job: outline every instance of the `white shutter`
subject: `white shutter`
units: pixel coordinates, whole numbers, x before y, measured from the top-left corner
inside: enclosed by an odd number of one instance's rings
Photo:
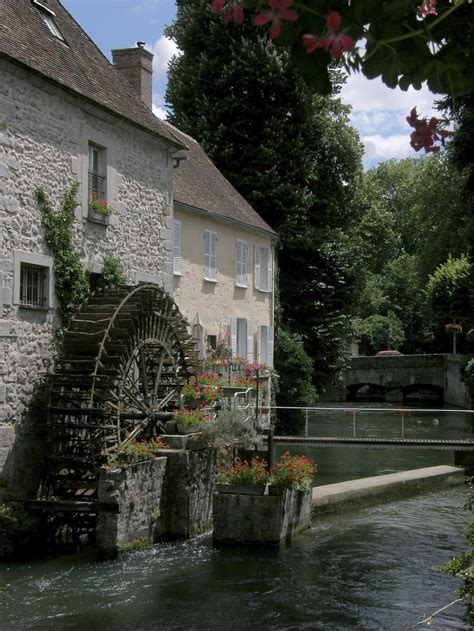
[[[216,254],[217,234],[211,231],[205,230],[204,233],[204,277],[209,280],[215,280],[217,276],[217,258]]]
[[[260,289],[260,250],[259,246],[255,245],[254,248],[254,282],[255,288]]]
[[[267,329],[267,365],[269,368],[273,368],[273,364],[274,342],[274,331],[273,327],[268,326]]]
[[[270,247],[268,250],[268,256],[267,263],[268,261],[267,280],[267,288],[266,286],[267,291],[271,291],[272,289],[273,275],[273,263],[272,250]]]
[[[182,254],[181,249],[182,248],[181,241],[181,221],[177,219],[174,219],[174,235],[173,233],[174,241],[173,268],[173,272],[180,275],[182,270],[181,259]]]
[[[261,343],[262,327],[258,324],[257,331],[257,357],[256,359],[257,363],[262,363],[261,352],[261,347],[262,347]]]
[[[247,320],[247,360],[249,363],[253,363],[254,353],[254,347],[253,324],[253,320]]]
[[[230,331],[232,356],[237,356],[237,318],[232,318],[231,320]]]

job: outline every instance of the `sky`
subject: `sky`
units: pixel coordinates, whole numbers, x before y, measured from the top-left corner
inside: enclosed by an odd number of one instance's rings
[[[164,27],[173,21],[175,13],[175,0],[62,0],[62,3],[106,56],[111,60],[110,49],[134,47],[137,41],[145,41],[148,49],[154,53],[153,108],[156,115],[162,118],[166,116],[165,102],[164,98],[167,78],[167,64],[172,55],[178,52],[175,44],[164,36]],[[387,88],[377,79],[369,81],[359,73],[350,76],[342,91],[342,100],[352,106],[351,123],[358,131],[365,148],[364,164],[367,169],[381,161],[393,158],[417,157],[409,144],[410,129],[404,118],[415,105],[419,114],[430,116],[434,114],[433,105],[434,96],[426,89],[419,91],[411,90],[404,92]]]

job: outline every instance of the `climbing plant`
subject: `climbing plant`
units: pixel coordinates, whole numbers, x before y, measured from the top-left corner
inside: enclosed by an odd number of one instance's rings
[[[58,300],[60,313],[63,325],[66,325],[69,319],[90,289],[90,272],[84,268],[74,244],[74,234],[72,228],[75,217],[74,211],[77,205],[76,194],[80,183],[74,182],[65,196],[62,208],[56,212],[51,206],[44,189],[40,187],[36,189],[36,197],[40,206],[42,215],[41,219],[45,234],[46,242],[53,252],[54,257],[55,291]],[[113,284],[125,284],[127,280],[119,261],[111,256],[105,256],[104,261],[102,275],[97,287],[102,287]]]
[[[55,291],[58,299],[60,313],[63,324],[66,324],[72,314],[89,290],[89,283],[88,276],[81,262],[79,255],[75,249],[73,236],[72,225],[75,218],[74,211],[77,205],[76,194],[80,183],[74,182],[65,196],[62,208],[58,211],[53,210],[44,189],[40,187],[36,189],[36,196],[42,212],[42,223],[45,233],[46,242],[53,252],[54,256]]]

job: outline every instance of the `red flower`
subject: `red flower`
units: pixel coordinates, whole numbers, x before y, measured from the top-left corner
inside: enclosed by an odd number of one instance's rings
[[[225,4],[225,0],[212,0],[211,12],[216,13],[220,13]]]
[[[421,4],[418,9],[418,15],[420,18],[424,18],[430,15],[437,15],[436,0],[427,0]]]
[[[272,10],[256,15],[253,22],[255,26],[260,26],[272,22],[270,33],[270,38],[275,38],[279,36],[281,32],[281,27],[280,20],[284,20],[293,22],[298,19],[298,15],[296,11],[288,8],[293,4],[293,0],[267,0]]]
[[[350,51],[354,46],[354,42],[350,36],[339,32],[342,18],[339,12],[332,10],[327,17],[326,23],[328,30],[328,35],[324,37],[316,36],[309,34],[303,35],[303,45],[306,49],[308,55],[318,48],[322,48],[330,52],[331,56],[339,60],[345,50]]]
[[[244,22],[245,16],[243,11],[240,6],[239,2],[235,1],[230,5],[228,5],[224,13],[223,19],[226,24],[230,21],[234,21],[235,24],[240,25]]]
[[[445,121],[432,117],[428,122],[426,118],[419,119],[417,114],[416,107],[411,110],[410,114],[406,119],[410,126],[416,130],[410,134],[410,144],[415,151],[418,151],[424,147],[426,153],[430,152],[437,153],[440,151],[440,147],[433,144],[438,141],[443,145],[445,138],[449,135],[448,131],[442,128],[445,123]]]

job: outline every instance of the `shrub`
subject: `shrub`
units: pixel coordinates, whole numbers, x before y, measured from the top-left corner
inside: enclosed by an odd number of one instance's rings
[[[309,459],[302,455],[293,456],[287,451],[281,457],[280,462],[275,465],[270,473],[269,484],[285,488],[290,488],[307,491],[311,489],[312,485],[312,481],[316,473],[316,465]]]
[[[249,461],[236,457],[233,466],[226,468],[221,468],[218,473],[218,482],[224,484],[255,485],[265,484],[268,479],[268,463],[263,459],[256,457]]]
[[[258,439],[258,434],[250,421],[245,421],[244,414],[239,410],[224,409],[219,412],[215,421],[211,423],[207,423],[203,429],[203,438],[209,446],[216,447],[227,447],[234,446],[249,447],[255,445]]]
[[[123,463],[133,461],[139,461],[153,458],[158,450],[169,448],[160,437],[155,437],[149,440],[143,440],[139,441],[131,439],[126,441],[118,447],[116,454],[116,461],[119,463]]]
[[[174,419],[177,423],[195,426],[203,424],[212,420],[210,416],[204,413],[203,409],[189,409],[184,407],[177,411],[174,415]]]

